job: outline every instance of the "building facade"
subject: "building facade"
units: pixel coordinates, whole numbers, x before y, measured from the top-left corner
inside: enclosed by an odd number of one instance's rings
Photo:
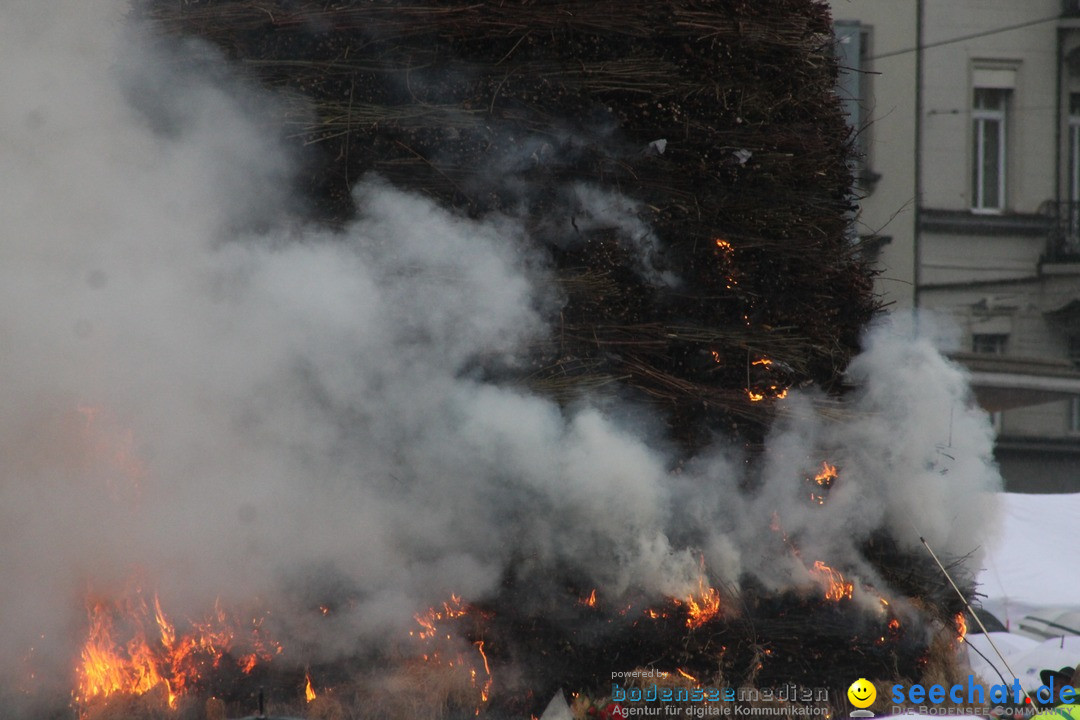
[[[976,397],[993,416],[998,433],[997,456],[1008,490],[1080,492],[1080,56],[1080,0],[832,0],[844,73],[840,84],[860,133],[857,143],[863,154],[858,174],[862,196],[857,226],[869,252],[875,253],[882,273],[877,289],[894,310],[918,307],[949,318],[957,329],[951,354],[971,371]],[[846,53],[842,46],[856,44],[857,52]]]

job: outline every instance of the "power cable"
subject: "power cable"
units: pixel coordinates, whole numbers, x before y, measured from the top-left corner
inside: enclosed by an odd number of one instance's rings
[[[947,45],[988,36],[1045,23],[1061,19],[1061,14],[1053,16],[1019,23],[943,40],[927,43],[922,45],[884,53],[872,56],[870,60],[882,59]]]

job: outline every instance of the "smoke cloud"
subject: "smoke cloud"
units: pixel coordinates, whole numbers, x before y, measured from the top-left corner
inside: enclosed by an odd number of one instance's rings
[[[289,185],[295,163],[267,125],[275,101],[229,76],[224,60],[198,44],[166,49],[126,21],[122,3],[103,0],[58,3],[12,2],[0,7],[0,217],[0,453],[0,672],[16,682],[28,659],[64,683],[80,643],[86,594],[118,592],[134,577],[158,590],[177,615],[256,598],[281,615],[337,592],[356,598],[317,639],[326,655],[352,652],[402,631],[415,613],[455,592],[469,600],[491,596],[509,570],[542,589],[555,569],[572,569],[607,595],[679,596],[695,586],[701,556],[714,582],[733,584],[746,572],[777,588],[813,582],[780,540],[775,523],[811,557],[846,567],[865,583],[877,580],[854,549],[873,531],[883,527],[908,546],[922,534],[943,554],[977,551],[987,501],[981,493],[997,488],[989,420],[971,405],[964,375],[913,329],[887,324],[873,332],[849,372],[858,389],[842,406],[806,391],[785,399],[763,456],[753,462],[720,445],[680,467],[641,408],[587,398],[569,408],[491,376],[522,367],[560,302],[520,219],[502,216],[468,220],[372,177],[356,185],[356,221],[337,231],[304,224]],[[629,201],[578,188],[591,217],[652,243]],[[826,459],[842,474],[823,506],[808,502],[806,482]],[[206,73],[189,71],[196,56]]]

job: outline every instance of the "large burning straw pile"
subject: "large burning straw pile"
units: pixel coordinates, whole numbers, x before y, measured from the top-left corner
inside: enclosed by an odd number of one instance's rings
[[[602,709],[613,681],[639,669],[682,689],[722,686],[825,688],[831,706],[853,679],[922,678],[955,662],[962,604],[919,540],[938,550],[967,594],[995,475],[989,422],[971,404],[963,373],[938,355],[923,328],[886,324],[863,336],[874,308],[869,275],[848,237],[849,137],[836,99],[827,9],[812,0],[693,2],[142,2],[133,13],[119,0],[70,0],[59,13],[28,3],[0,8],[0,172],[6,241],[0,245],[0,409],[0,701],[3,717],[220,719],[253,713],[261,688],[273,712],[327,718],[530,717],[561,689]]]
[[[833,390],[874,308],[868,273],[847,233],[849,204],[848,129],[838,111],[828,9],[810,0],[773,0],[769,2],[609,0],[558,2],[406,2],[383,0],[334,6],[321,3],[149,2],[148,13],[174,33],[209,38],[261,80],[285,93],[281,119],[287,132],[323,154],[311,181],[323,212],[335,217],[351,213],[351,184],[370,172],[474,216],[504,211],[526,217],[531,241],[544,247],[564,300],[550,344],[537,351],[530,386],[563,398],[618,381],[661,406],[679,438],[695,445],[720,432],[759,441],[771,402],[791,385],[809,382]]]

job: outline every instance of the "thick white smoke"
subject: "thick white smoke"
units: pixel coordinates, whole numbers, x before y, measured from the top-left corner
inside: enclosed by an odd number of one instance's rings
[[[117,591],[134,576],[145,578],[177,613],[202,614],[216,599],[285,608],[333,587],[357,599],[321,640],[325,652],[351,652],[407,625],[414,612],[454,592],[473,599],[491,594],[510,565],[539,584],[551,568],[574,568],[608,595],[682,593],[695,581],[701,552],[716,582],[733,583],[746,571],[777,587],[809,580],[769,526],[775,516],[808,557],[853,566],[856,544],[882,526],[910,545],[921,533],[943,553],[964,554],[978,548],[983,491],[997,487],[988,421],[969,406],[964,376],[917,335],[889,326],[874,334],[850,373],[861,389],[842,407],[805,394],[789,397],[760,463],[719,446],[676,473],[667,449],[649,441],[639,410],[585,401],[568,410],[521,388],[488,381],[484,368],[514,368],[548,332],[544,322],[558,302],[519,221],[506,216],[467,220],[371,177],[356,187],[359,217],[339,233],[297,224],[290,213],[290,159],[267,127],[273,101],[227,78],[224,62],[202,48],[214,77],[194,77],[126,24],[119,1],[73,0],[59,3],[9,2],[0,7],[0,376],[0,669],[8,679],[24,671],[26,658],[63,679],[79,643],[85,594]],[[805,479],[828,458],[843,474],[824,506],[808,503]],[[637,229],[632,203],[613,203],[607,193],[578,193],[583,201],[603,203],[590,217]]]

